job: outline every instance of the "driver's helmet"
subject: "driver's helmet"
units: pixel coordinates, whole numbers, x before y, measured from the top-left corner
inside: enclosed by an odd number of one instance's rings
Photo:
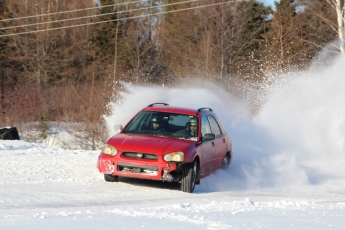
[[[192,118],[188,121],[187,126],[188,131],[189,130],[191,125],[195,125],[196,128],[197,124],[197,120],[194,118]]]
[[[197,120],[195,118],[191,118],[189,121],[189,123],[197,123]]]
[[[161,128],[162,124],[162,119],[163,118],[156,116],[152,118],[151,121],[152,129],[155,130],[159,130]]]
[[[157,123],[161,124],[162,122],[162,118],[160,117],[154,116],[156,117],[153,117],[151,121],[153,122],[151,123]]]

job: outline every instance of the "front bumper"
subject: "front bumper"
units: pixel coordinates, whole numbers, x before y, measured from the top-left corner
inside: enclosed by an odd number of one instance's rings
[[[115,156],[106,155],[101,153],[98,159],[97,167],[101,173],[106,174],[110,174],[114,176],[118,176],[136,178],[156,180],[168,180],[167,177],[168,173],[176,170],[177,166],[175,163],[171,163],[167,162],[162,159],[154,160],[155,161],[149,160],[142,160],[144,159],[136,160],[123,158],[117,155]]]

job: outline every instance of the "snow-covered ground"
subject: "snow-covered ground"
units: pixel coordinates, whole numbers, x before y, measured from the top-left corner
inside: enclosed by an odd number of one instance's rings
[[[288,189],[279,187],[250,189],[238,189],[233,181],[241,179],[236,177],[236,171],[239,166],[237,162],[227,171],[219,171],[207,178],[203,179],[201,185],[197,186],[194,194],[188,194],[180,192],[177,185],[166,183],[127,179],[117,183],[106,183],[96,169],[96,160],[99,152],[83,151],[70,151],[47,148],[22,141],[0,141],[0,152],[1,165],[0,174],[0,229],[7,229],[345,229],[345,204],[344,179],[335,178],[320,184]]]
[[[212,107],[220,117],[233,139],[234,158],[231,167],[224,171],[220,170],[202,180],[193,194],[182,193],[177,184],[131,179],[123,179],[117,183],[106,183],[96,167],[99,151],[71,150],[64,150],[58,147],[46,147],[23,141],[0,141],[0,229],[183,229],[345,229],[345,75],[343,70],[344,56],[323,70],[294,73],[283,77],[284,85],[277,77],[277,84],[270,92],[269,99],[255,119],[246,115],[246,106],[235,97],[227,97],[221,90],[214,87],[189,87],[178,89],[171,89],[156,87],[129,86],[129,92],[121,103],[113,104],[114,115],[107,118],[110,129],[116,124],[123,124],[141,108],[153,102],[166,102],[172,105],[195,107]]]

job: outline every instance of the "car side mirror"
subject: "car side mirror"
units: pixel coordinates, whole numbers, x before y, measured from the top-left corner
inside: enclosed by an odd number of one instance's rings
[[[211,133],[207,133],[203,136],[203,140],[206,141],[214,140],[215,138],[215,134]]]

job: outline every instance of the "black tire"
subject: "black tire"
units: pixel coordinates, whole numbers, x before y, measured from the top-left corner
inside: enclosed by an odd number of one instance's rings
[[[197,168],[197,163],[195,160],[193,163],[189,163],[185,164],[182,171],[181,190],[181,191],[189,193],[193,193],[195,186],[196,182]]]
[[[225,155],[222,162],[221,169],[224,169],[222,170],[229,168],[230,162],[230,158],[228,154],[225,154]]]
[[[104,177],[105,181],[110,182],[117,182],[118,180],[118,176],[114,176],[110,174],[104,174]]]

